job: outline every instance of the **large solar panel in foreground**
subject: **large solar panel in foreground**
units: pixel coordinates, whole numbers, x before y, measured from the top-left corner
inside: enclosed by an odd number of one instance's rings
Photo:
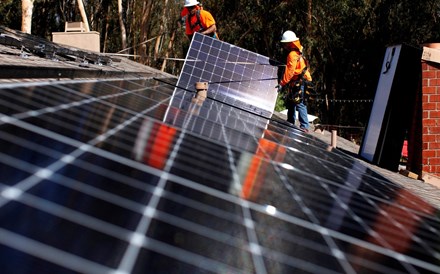
[[[210,98],[201,103],[194,103],[192,93],[180,89],[174,90],[175,79],[127,79],[123,80],[68,82],[0,86],[0,268],[2,273],[440,273],[440,212],[417,196],[373,172],[361,162],[338,151],[329,149],[326,144],[279,121],[263,117]],[[172,94],[180,103],[170,105]]]

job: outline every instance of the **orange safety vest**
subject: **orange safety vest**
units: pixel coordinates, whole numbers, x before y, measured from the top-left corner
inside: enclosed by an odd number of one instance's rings
[[[215,21],[213,17],[209,12],[204,10],[198,9],[195,14],[195,15],[188,14],[186,20],[186,34],[188,35],[192,35],[196,32],[199,32],[204,30],[215,24]],[[214,34],[211,36],[215,36],[215,32]]]
[[[306,72],[305,70],[304,74],[304,78],[309,81],[313,81],[310,73],[306,66],[307,67],[306,61],[299,50],[292,50],[289,54],[287,58],[286,70],[285,71],[280,83],[281,86],[285,86],[287,84],[293,84],[303,72],[303,71],[306,67]]]

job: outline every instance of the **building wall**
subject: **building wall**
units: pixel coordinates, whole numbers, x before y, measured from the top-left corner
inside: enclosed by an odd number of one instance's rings
[[[425,61],[422,60],[422,130],[422,171],[427,172],[440,177],[440,63]]]

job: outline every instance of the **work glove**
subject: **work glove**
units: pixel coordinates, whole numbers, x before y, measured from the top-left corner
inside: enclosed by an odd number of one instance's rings
[[[278,84],[275,88],[276,88],[278,93],[282,93],[283,91],[283,86],[282,86]]]

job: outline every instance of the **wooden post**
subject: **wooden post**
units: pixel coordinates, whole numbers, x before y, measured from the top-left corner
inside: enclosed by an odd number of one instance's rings
[[[331,139],[331,146],[334,148],[338,147],[337,146],[337,132],[336,130],[332,130]]]

